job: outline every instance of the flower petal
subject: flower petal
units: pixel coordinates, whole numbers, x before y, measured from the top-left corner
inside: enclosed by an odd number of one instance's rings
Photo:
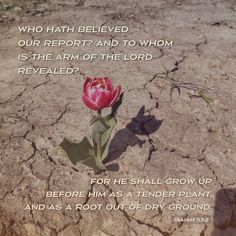
[[[89,88],[92,80],[92,78],[88,77],[87,77],[84,83],[84,91],[85,93],[88,88],[88,86]]]
[[[99,92],[98,88],[94,87],[93,86],[90,90],[90,91],[89,95],[90,93],[89,98],[90,96],[91,100],[95,102],[96,101],[98,96],[99,96]]]
[[[89,82],[85,85],[84,86],[84,92],[87,96],[91,97],[89,96],[91,88],[91,83]]]
[[[114,89],[111,82],[108,78],[104,78],[106,79],[106,90],[111,91],[109,92],[113,92]]]
[[[121,86],[117,86],[114,92],[114,95],[112,96],[114,96],[110,102],[108,106],[109,107],[113,105],[116,101],[120,94],[121,88]]]
[[[106,92],[101,92],[101,93],[98,97],[96,101],[96,105],[102,109],[106,107],[107,107],[108,103],[109,105],[109,100],[110,96],[107,96]]]
[[[85,105],[89,108],[93,110],[99,110],[100,108],[96,105],[97,104],[93,102],[89,97],[84,94],[82,97],[82,99]]]

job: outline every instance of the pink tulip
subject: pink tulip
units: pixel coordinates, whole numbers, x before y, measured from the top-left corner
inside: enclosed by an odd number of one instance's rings
[[[84,92],[82,97],[83,101],[87,107],[93,110],[101,110],[104,108],[110,107],[115,103],[118,98],[120,94],[121,88],[120,86],[117,86],[115,90],[114,89],[110,80],[111,79],[105,78],[90,78],[88,77],[85,82],[84,85]]]

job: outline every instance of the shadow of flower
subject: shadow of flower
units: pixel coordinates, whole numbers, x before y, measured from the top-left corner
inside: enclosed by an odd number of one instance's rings
[[[136,135],[149,135],[157,131],[161,125],[162,121],[156,119],[154,115],[145,115],[145,106],[144,106],[142,107],[141,107],[137,114],[134,118],[132,118],[131,122],[126,125],[126,128],[120,130],[115,134],[110,143],[109,148],[108,156],[104,162],[104,163],[108,163],[117,159],[122,156],[122,155],[130,145],[131,147],[137,145],[139,145],[140,149],[145,142],[144,140],[140,140]],[[106,166],[109,170],[114,171],[118,171],[119,169],[120,168],[115,165],[115,169],[109,165]]]

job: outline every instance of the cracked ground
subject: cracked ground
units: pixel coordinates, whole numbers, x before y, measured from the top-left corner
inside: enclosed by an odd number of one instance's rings
[[[206,0],[147,0],[143,1],[127,0],[95,0],[65,1],[53,0],[48,1],[4,1],[7,6],[0,13],[0,62],[1,66],[0,85],[0,236],[7,236],[72,236],[76,235],[110,236],[129,235],[168,236],[236,236],[236,73],[235,60],[236,50],[236,1]],[[152,53],[156,56],[150,61],[102,61],[83,62],[67,61],[61,62],[61,66],[80,68],[80,74],[67,76],[17,75],[17,68],[22,65],[45,66],[45,62],[37,62],[30,59],[26,62],[16,60],[19,53],[46,52],[46,48],[17,48],[18,39],[74,38],[75,35],[57,33],[53,35],[32,33],[27,35],[20,35],[17,25],[109,25],[127,25],[130,30],[124,34],[82,34],[81,38],[102,39],[167,39],[174,40],[173,48],[157,47],[146,48],[136,47],[105,47],[98,50],[104,53]],[[120,84],[125,94],[123,103],[117,118],[118,122],[110,146],[110,157],[113,163],[118,166],[118,171],[108,171],[97,175],[85,166],[79,165],[73,166],[59,147],[64,136],[78,142],[86,135],[90,138],[91,130],[88,123],[93,114],[81,102],[82,89],[85,76],[107,76],[112,78],[115,84]],[[211,185],[163,186],[166,190],[179,191],[212,191],[212,198],[205,199],[212,207],[210,211],[191,212],[187,211],[171,212],[166,209],[150,211],[120,209],[116,211],[49,211],[23,210],[27,204],[77,204],[111,203],[117,206],[128,201],[143,203],[169,202],[192,203],[199,200],[191,198],[175,199],[135,198],[129,199],[116,197],[108,198],[97,198],[89,196],[88,192],[95,191],[110,193],[119,191],[128,192],[160,190],[161,186],[139,185],[105,185],[91,184],[90,179],[95,177],[112,179],[125,178],[210,178],[214,181]],[[212,218],[209,222],[200,224],[180,223],[172,223],[172,216],[177,214],[184,217],[201,214]],[[46,191],[86,191],[86,197],[77,199],[65,198],[45,198]],[[58,53],[74,53],[74,48],[56,48]],[[89,49],[79,48],[77,53],[81,53]],[[147,118],[140,121],[138,113]],[[153,120],[158,124],[154,131]],[[53,66],[53,62],[47,62],[47,66]],[[90,51],[99,49],[90,47]]]

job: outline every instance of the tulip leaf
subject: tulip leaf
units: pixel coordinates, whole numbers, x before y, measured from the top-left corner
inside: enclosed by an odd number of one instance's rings
[[[90,125],[92,125],[97,121],[101,121],[104,125],[104,122],[103,117],[99,116],[93,116],[93,117],[90,122]]]
[[[102,121],[106,123],[106,129],[104,125],[104,127],[103,132],[97,132],[98,127],[97,129],[98,124],[97,123],[98,121],[94,123],[93,138],[93,142],[94,146],[95,156],[97,156],[97,143],[98,135],[101,135],[101,143],[102,155],[102,159],[103,161],[106,157],[108,153],[108,144],[111,134],[111,133],[113,129],[117,123],[117,121],[115,117],[111,115],[108,115],[108,116],[101,118],[104,120]],[[100,129],[99,131],[101,131]],[[100,125],[101,127],[101,124]]]
[[[108,153],[109,146],[109,142],[111,135],[111,133],[113,129],[116,125],[117,123],[117,119],[116,121],[115,115],[117,112],[121,104],[122,104],[123,98],[124,93],[121,93],[118,100],[116,102],[113,106],[112,109],[111,114],[105,117],[106,121],[106,122],[110,127],[109,129],[105,131],[102,135],[102,160],[103,160],[107,157]]]
[[[104,133],[108,128],[109,130],[109,125],[107,123],[105,118],[103,117],[96,117],[96,120],[95,118],[93,122],[94,128],[93,126],[93,131],[95,134],[99,134]]]
[[[105,117],[102,117],[100,116],[93,119],[93,137],[94,151],[94,155],[97,156],[97,146],[98,136],[101,135],[108,130],[109,130],[110,126],[108,125]],[[101,146],[103,142],[103,141],[102,139],[101,142]]]
[[[106,117],[107,123],[110,127],[110,128],[103,133],[102,132],[101,138],[102,136],[102,160],[103,160],[107,157],[108,153],[109,142],[113,128],[116,126],[117,122],[116,118],[114,116],[110,115]]]
[[[122,92],[119,97],[119,98],[116,102],[112,107],[111,115],[114,115],[112,116],[116,115],[117,112],[121,104],[122,104],[124,92]]]
[[[94,124],[93,137],[93,141],[95,153],[95,157],[97,154],[97,141],[98,135],[101,135],[101,140],[102,156],[102,160],[104,160],[107,156],[108,154],[109,142],[113,128],[116,126],[117,122],[115,115],[122,102],[123,97],[123,93],[122,93],[119,98],[117,102],[113,105],[112,109],[111,114],[106,116],[107,117],[97,117],[92,119],[92,123]],[[103,131],[102,129],[98,129],[98,125],[102,126],[103,124]],[[101,131],[103,132],[97,132],[97,130]]]
[[[74,143],[65,139],[63,141],[60,145],[60,146],[66,153],[71,162],[75,165],[78,161],[79,162],[92,168],[95,170],[104,170],[106,169],[102,162],[99,161],[95,159],[94,152],[94,150],[87,137],[84,137],[82,141],[79,143]]]

